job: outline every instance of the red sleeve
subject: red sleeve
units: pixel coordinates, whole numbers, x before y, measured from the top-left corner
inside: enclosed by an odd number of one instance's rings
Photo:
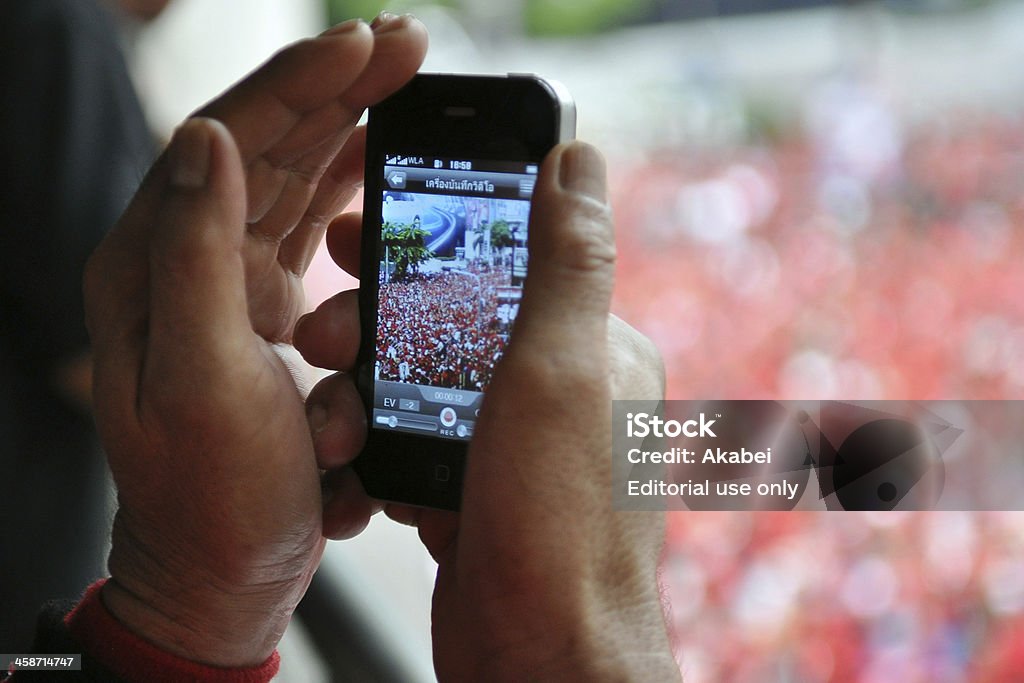
[[[262,664],[256,667],[231,669],[209,666],[178,657],[162,650],[132,632],[118,621],[106,608],[101,599],[101,591],[106,579],[95,582],[89,587],[80,603],[65,618],[65,623],[71,636],[100,664],[127,681],[145,681],[149,683],[175,683],[185,680],[207,683],[267,683],[278,672],[280,660],[276,651]]]

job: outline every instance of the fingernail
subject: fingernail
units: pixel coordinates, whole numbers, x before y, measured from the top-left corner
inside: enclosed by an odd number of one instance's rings
[[[596,149],[583,143],[575,143],[564,151],[561,158],[559,181],[562,188],[568,191],[578,193],[602,202],[606,201],[606,184],[604,159]]]
[[[204,119],[195,118],[187,121],[180,126],[174,135],[167,152],[170,169],[170,181],[172,186],[184,189],[199,189],[205,186],[209,175],[210,157],[210,135]]]
[[[408,14],[398,16],[388,13],[390,15],[373,29],[377,36],[400,29],[405,28],[413,16]]]
[[[362,18],[356,18],[338,24],[328,29],[321,34],[321,36],[333,36],[352,32],[366,23]]]
[[[370,25],[371,29],[375,30],[379,27],[391,21],[396,15],[383,9],[373,20]]]
[[[317,403],[312,405],[308,411],[308,418],[311,429],[314,435],[320,433],[327,426],[328,420],[328,414],[326,408],[322,405]]]

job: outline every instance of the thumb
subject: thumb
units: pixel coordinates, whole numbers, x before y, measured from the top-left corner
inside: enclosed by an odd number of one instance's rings
[[[164,349],[173,357],[185,351],[193,358],[205,358],[215,363],[235,357],[240,343],[251,343],[242,248],[245,232],[246,201],[245,176],[235,141],[224,125],[214,119],[194,118],[184,123],[174,135],[163,161],[167,166],[164,200],[158,208],[149,249],[150,271],[150,347],[159,356]]]
[[[615,246],[610,210],[606,200],[605,162],[597,149],[583,143],[573,142],[555,148],[547,157],[539,174],[529,221],[529,267],[522,304],[517,317],[510,353],[515,345],[531,347],[531,353],[543,352],[579,354],[581,345],[565,343],[567,339],[604,340],[614,280]]]
[[[609,381],[608,319],[613,285],[615,250],[612,223],[606,199],[605,163],[597,151],[586,144],[574,142],[557,147],[546,157],[538,177],[528,227],[529,266],[523,297],[509,344],[485,396],[468,455],[462,509],[474,511],[468,533],[494,534],[498,528],[511,545],[535,543],[535,539],[557,526],[564,531],[565,513],[552,511],[551,501],[558,500],[557,509],[578,515],[596,511],[610,485],[610,458],[601,457],[611,442],[611,399]]]

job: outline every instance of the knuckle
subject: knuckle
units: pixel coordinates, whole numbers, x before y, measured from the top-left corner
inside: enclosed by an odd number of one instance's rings
[[[553,246],[559,261],[569,270],[590,273],[603,273],[613,271],[617,254],[612,225],[611,213],[608,205],[586,198],[581,197],[576,199],[570,215]]]

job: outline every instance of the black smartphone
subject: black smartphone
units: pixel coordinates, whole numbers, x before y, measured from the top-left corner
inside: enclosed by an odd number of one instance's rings
[[[532,75],[495,76],[420,74],[402,89],[368,111],[360,290],[361,342],[356,373],[368,420],[367,444],[353,464],[368,494],[382,500],[453,510],[459,508],[466,451],[490,380],[510,333],[519,306],[528,263],[530,202],[541,161],[555,144],[575,137],[575,107],[564,86]]]

